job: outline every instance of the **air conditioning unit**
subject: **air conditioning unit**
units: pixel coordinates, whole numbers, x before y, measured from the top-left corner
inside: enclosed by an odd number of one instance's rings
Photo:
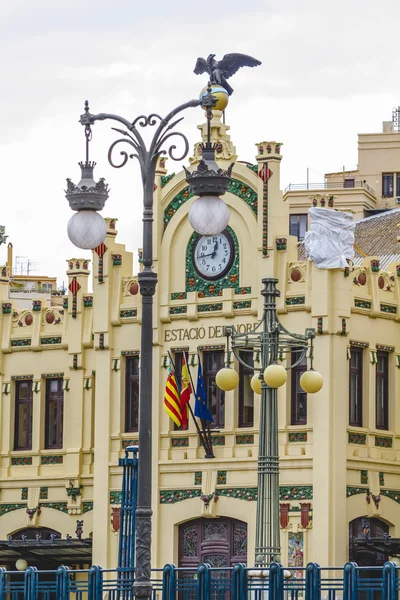
[[[400,196],[399,196],[395,198],[397,204],[400,204]]]

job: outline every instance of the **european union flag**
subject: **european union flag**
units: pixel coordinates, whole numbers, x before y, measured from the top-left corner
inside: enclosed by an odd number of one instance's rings
[[[207,400],[201,363],[199,355],[198,358],[198,375],[197,382],[195,403],[194,412],[195,416],[204,420],[214,422],[214,420],[207,406]]]

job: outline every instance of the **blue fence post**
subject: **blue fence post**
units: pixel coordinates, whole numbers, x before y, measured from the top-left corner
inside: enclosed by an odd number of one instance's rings
[[[197,574],[196,595],[196,600],[209,600],[211,597],[211,591],[210,587],[211,582],[210,573],[210,568],[208,564],[202,563],[198,566]]]
[[[268,596],[274,600],[284,600],[284,569],[280,563],[271,563],[269,570],[269,591]]]
[[[382,571],[382,600],[393,600],[397,599],[397,571],[395,563],[389,561],[384,564]]]
[[[57,568],[56,581],[56,596],[57,600],[67,600],[68,596],[68,570],[66,566],[61,566]]]
[[[175,575],[175,566],[172,564],[166,564],[163,569],[162,590],[161,600],[175,600],[176,596]]]
[[[122,569],[133,569],[135,558],[135,529],[137,498],[138,464],[138,446],[129,446],[125,448],[125,458],[119,459],[119,466],[123,466],[120,518],[119,544],[118,557],[118,567]],[[128,455],[132,452],[132,458]]]
[[[245,588],[245,564],[239,563],[234,566],[232,571],[231,586],[231,600],[242,600],[246,597]]]
[[[101,600],[102,596],[102,575],[101,568],[97,566],[92,566],[89,571],[88,592],[88,600]]]
[[[6,574],[5,576],[6,570],[7,569],[0,567],[0,600],[5,600],[6,596],[6,590],[5,592],[6,582]]]
[[[25,570],[24,577],[24,600],[36,600],[38,597],[38,572],[36,567],[29,567]]]
[[[305,573],[305,600],[320,600],[321,596],[321,587],[320,568],[317,563],[308,563]]]
[[[343,574],[343,600],[356,600],[356,581],[357,573],[356,571],[357,567],[356,563],[352,562],[349,562],[344,565]]]

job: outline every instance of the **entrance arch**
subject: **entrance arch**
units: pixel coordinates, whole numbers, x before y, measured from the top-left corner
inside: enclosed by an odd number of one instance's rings
[[[196,568],[199,563],[208,563],[212,567],[229,567],[237,563],[247,563],[247,523],[238,520],[226,517],[219,518],[202,518],[182,523],[179,527],[179,567],[192,567]]]
[[[375,518],[359,517],[349,523],[349,561],[354,561],[360,566],[382,566],[388,559],[390,555],[377,552],[373,548],[359,547],[354,544],[354,538],[362,539],[363,538],[383,538],[389,534],[389,527],[384,521]]]

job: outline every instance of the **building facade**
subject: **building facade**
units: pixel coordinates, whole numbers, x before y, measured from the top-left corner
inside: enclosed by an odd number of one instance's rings
[[[400,538],[400,411],[395,401],[400,391],[400,255],[363,256],[347,269],[321,270],[299,253],[297,239],[289,234],[289,203],[280,190],[281,143],[259,142],[254,164],[237,161],[236,150],[217,110],[210,124],[218,162],[225,168],[234,160],[233,178],[225,197],[232,216],[225,232],[213,238],[199,238],[187,222],[191,196],[183,173],[167,173],[165,159],[160,159],[155,186],[154,265],[159,280],[154,300],[153,359],[153,567],[170,563],[187,566],[203,561],[218,566],[254,561],[260,397],[252,392],[249,381],[260,357],[239,368],[228,351],[222,326],[233,325],[241,332],[252,330],[262,314],[261,278],[279,278],[278,315],[287,329],[300,334],[308,327],[316,328],[315,366],[325,378],[320,393],[306,396],[298,383],[306,365],[302,363],[291,371],[286,385],[279,389],[280,510],[282,562],[293,566],[313,560],[323,565],[341,565],[349,558],[365,560],[348,542],[366,528],[381,537],[386,532]],[[114,568],[117,562],[118,511],[121,498],[121,470],[117,464],[126,447],[138,441],[138,388],[147,383],[140,380],[141,297],[132,267],[132,256],[117,239],[116,219],[109,219],[106,241],[93,252],[93,260],[74,258],[67,261],[68,291],[61,306],[34,299],[30,308],[20,308],[11,296],[8,267],[1,268],[0,287],[0,460],[0,540],[38,533],[66,538],[81,526],[84,538],[93,538],[93,553],[80,561]],[[193,420],[186,430],[177,429],[162,408],[170,354],[178,372],[184,352],[195,383],[200,356],[206,385],[208,406],[215,420],[211,431],[213,458],[206,458]],[[215,386],[215,374],[226,362],[240,372],[238,389],[224,393]],[[397,211],[393,211],[389,234],[395,248]],[[189,162],[195,167],[202,155],[199,142]],[[321,196],[314,194],[309,204],[321,205]],[[381,221],[379,214],[371,227],[372,235]],[[286,367],[294,359],[289,354],[281,360]],[[5,553],[0,549],[0,564],[5,564]],[[378,562],[383,558],[376,554],[368,560]],[[94,292],[88,292],[91,274]]]

